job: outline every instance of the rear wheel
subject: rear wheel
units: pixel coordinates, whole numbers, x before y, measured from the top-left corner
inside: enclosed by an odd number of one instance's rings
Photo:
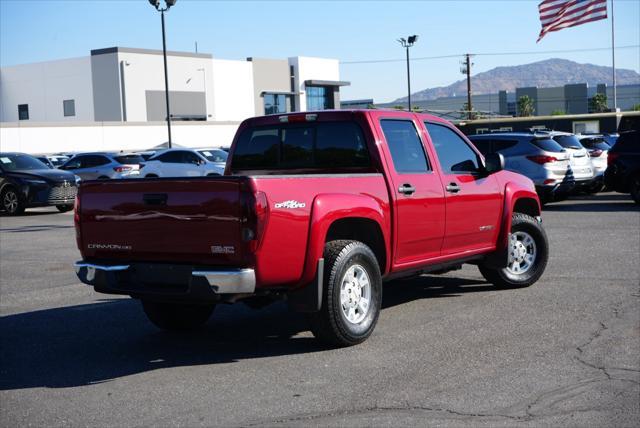
[[[149,320],[160,329],[167,330],[190,330],[202,326],[210,317],[215,308],[215,304],[203,305],[159,302],[142,299],[142,303],[143,309]]]
[[[148,174],[144,177],[147,178],[158,178],[158,175],[154,174]]]
[[[58,211],[62,213],[70,211],[74,208],[74,205],[70,204],[71,205],[58,205],[55,207],[59,210]]]
[[[368,338],[374,330],[380,312],[382,293],[382,283],[379,265],[375,256],[369,247],[359,241],[345,240],[335,240],[326,244],[324,254],[325,261],[324,282],[322,306],[320,311],[309,315],[310,326],[314,336],[324,342],[334,346],[351,346],[362,342]]]
[[[478,267],[484,278],[498,287],[509,288],[527,287],[536,282],[544,272],[548,259],[548,242],[546,234],[543,228],[533,217],[520,213],[515,213],[512,218],[511,232],[508,245],[508,253],[507,268],[493,268],[482,264]]]
[[[595,194],[600,192],[603,191],[604,187],[604,183],[601,181],[599,181],[594,183],[586,189],[586,193],[591,194]]]
[[[21,200],[16,190],[12,188],[6,188],[2,193],[0,197],[2,202],[2,207],[8,215],[18,215],[24,212],[25,208],[24,204]]]
[[[98,177],[98,180],[109,180],[110,178],[106,176],[102,176]]]

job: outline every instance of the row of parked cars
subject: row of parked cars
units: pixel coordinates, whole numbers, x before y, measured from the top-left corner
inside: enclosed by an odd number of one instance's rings
[[[617,146],[617,140],[623,141],[620,147],[627,146],[627,141],[637,140],[637,131],[613,135],[576,135],[564,132],[532,130],[523,132],[501,132],[468,136],[474,145],[485,155],[492,153],[501,153],[505,159],[505,168],[524,175],[532,180],[543,203],[564,199],[571,194],[581,192],[593,194],[601,191],[606,187],[615,188],[606,184],[605,172],[611,163],[608,158],[613,146]],[[626,192],[630,192],[630,186]]]
[[[221,175],[224,171],[228,153],[221,148],[201,149],[192,149],[180,148],[146,152],[126,153],[94,152],[65,155],[32,156],[24,153],[0,153],[0,208],[9,215],[21,214],[26,208],[44,206],[55,206],[62,212],[72,209],[80,180],[101,180],[142,177],[147,178],[170,177],[205,176]]]
[[[631,194],[636,203],[640,203],[640,131],[629,131],[614,135],[576,135],[562,132],[533,130],[524,132],[503,132],[468,136],[483,155],[499,153],[504,156],[506,169],[523,174],[532,180],[543,203],[560,200],[575,192],[595,193],[605,189]],[[93,152],[68,155],[33,156],[21,153],[0,153],[0,209],[11,215],[19,214],[29,207],[54,205],[62,212],[72,209],[80,180],[101,180],[129,178],[186,177],[223,175],[228,154],[224,148],[197,149],[174,148],[155,151],[124,153]]]

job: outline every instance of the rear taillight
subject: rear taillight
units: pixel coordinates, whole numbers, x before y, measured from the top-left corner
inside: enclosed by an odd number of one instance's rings
[[[557,181],[554,179],[548,179],[544,180],[543,184],[545,185],[552,184],[553,184]]]
[[[81,241],[80,218],[80,208],[81,210],[80,201],[80,189],[79,187],[75,198],[74,209],[74,222],[77,246],[80,251],[82,251]]]
[[[254,195],[254,201],[252,209],[252,215],[250,215],[251,220],[249,225],[250,227],[243,231],[243,239],[249,243],[250,252],[255,252],[259,249],[266,226],[269,208],[267,198],[265,192],[256,192]]]
[[[608,154],[607,161],[607,165],[609,166],[613,165],[619,156],[619,153],[615,153],[609,152]]]
[[[527,156],[527,159],[539,164],[542,165],[542,164],[551,163],[558,161],[558,159],[552,156],[542,155],[533,155],[531,156]]]
[[[293,115],[279,116],[279,121],[283,123],[298,123],[303,122],[316,121],[317,119],[317,114],[296,114],[298,115]]]
[[[130,166],[119,166],[113,168],[115,172],[121,173],[123,172],[130,171],[134,168]]]
[[[589,153],[590,157],[600,157],[602,155],[603,151],[599,149],[597,149],[590,152]]]

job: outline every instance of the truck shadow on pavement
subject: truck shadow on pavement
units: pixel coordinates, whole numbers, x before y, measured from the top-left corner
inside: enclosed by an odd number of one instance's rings
[[[620,194],[606,194],[601,194],[573,197],[566,201],[558,203],[552,203],[546,204],[543,208],[543,214],[546,212],[617,212],[640,211],[640,207],[631,199],[630,195]]]
[[[307,332],[308,326],[303,315],[290,312],[283,301],[259,310],[253,310],[242,304],[217,306],[212,318],[205,327],[197,331],[184,333],[167,333],[158,330],[147,321],[138,301],[131,299],[106,299],[90,304],[49,309],[0,317],[0,390],[9,390],[39,387],[62,388],[95,384],[130,375],[163,368],[229,363],[250,359],[328,351],[327,347],[318,342]],[[496,290],[482,282],[450,277],[424,277],[392,283],[384,287],[383,309],[417,299],[451,297],[467,292]]]

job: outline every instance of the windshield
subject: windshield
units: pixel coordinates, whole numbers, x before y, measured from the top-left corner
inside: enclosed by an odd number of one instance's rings
[[[540,139],[535,139],[530,142],[544,151],[550,152],[554,152],[558,153],[566,150],[557,142],[549,138],[544,138]]]
[[[25,154],[0,154],[0,164],[5,171],[37,170],[50,169],[49,167],[35,157]]]
[[[208,161],[213,162],[226,162],[227,160],[228,155],[225,151],[217,149],[214,149],[210,150],[205,150],[199,151],[200,154],[205,157]]]
[[[117,162],[121,164],[139,164],[145,161],[145,160],[142,156],[135,154],[131,154],[133,155],[124,155],[116,156],[114,157]]]
[[[582,149],[584,148],[581,144],[578,138],[574,135],[557,135],[552,138],[556,141],[563,147],[573,149]]]

